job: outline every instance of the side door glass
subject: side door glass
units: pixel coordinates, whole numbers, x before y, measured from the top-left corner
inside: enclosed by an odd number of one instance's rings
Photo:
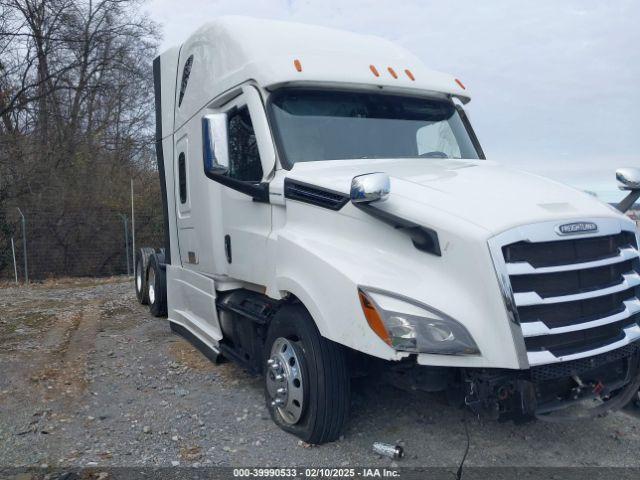
[[[204,173],[208,178],[261,202],[269,202],[269,181],[276,167],[275,150],[260,93],[255,87],[248,86],[242,88],[243,94],[238,98],[223,112],[206,114],[202,117],[203,161]]]
[[[248,182],[260,182],[263,177],[263,172],[261,160],[256,137],[248,107],[243,106],[229,113],[228,120],[228,145],[229,165],[228,176],[237,180]]]

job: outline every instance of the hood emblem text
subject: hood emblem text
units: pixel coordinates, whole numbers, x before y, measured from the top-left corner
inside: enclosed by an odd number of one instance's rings
[[[594,233],[598,231],[598,227],[597,224],[590,222],[576,222],[572,223],[564,224],[556,227],[556,233],[559,235],[567,235],[587,233]]]

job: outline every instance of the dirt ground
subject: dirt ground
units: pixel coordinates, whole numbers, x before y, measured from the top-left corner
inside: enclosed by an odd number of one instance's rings
[[[396,466],[458,466],[466,447],[465,421],[471,444],[465,466],[640,466],[640,421],[635,411],[619,412],[600,419],[567,425],[538,422],[524,425],[483,421],[443,403],[440,397],[421,393],[405,393],[388,386],[362,381],[354,383],[351,419],[342,439],[326,446],[310,447],[278,429],[270,419],[264,404],[261,381],[231,363],[214,365],[188,343],[171,332],[166,320],[153,318],[144,307],[137,304],[129,278],[68,280],[18,288],[5,285],[0,291],[0,467],[37,466],[61,467],[124,466]],[[396,462],[371,452],[373,441],[403,443],[407,457]]]

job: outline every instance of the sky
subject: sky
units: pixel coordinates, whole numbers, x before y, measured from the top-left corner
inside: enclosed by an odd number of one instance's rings
[[[321,25],[385,37],[412,51],[431,69],[454,74],[465,83],[474,98],[466,108],[487,157],[512,167],[551,177],[579,188],[596,192],[605,201],[618,201],[625,195],[616,188],[615,169],[624,166],[640,166],[640,2],[636,0],[482,0],[388,0],[149,0],[142,9],[163,28],[162,50],[180,43],[206,21],[220,15],[236,14]]]

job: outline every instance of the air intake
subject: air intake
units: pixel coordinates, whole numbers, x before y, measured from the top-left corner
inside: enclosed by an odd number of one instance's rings
[[[289,179],[285,179],[284,193],[286,198],[333,210],[339,210],[349,201],[349,197],[345,194]]]

